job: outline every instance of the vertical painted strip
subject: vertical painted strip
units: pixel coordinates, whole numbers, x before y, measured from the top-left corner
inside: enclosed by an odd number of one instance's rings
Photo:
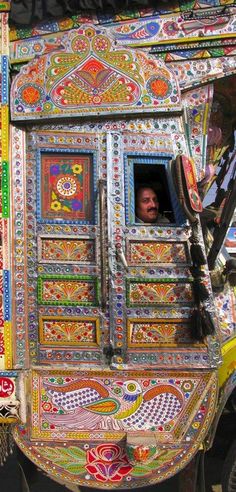
[[[27,316],[28,312],[27,301],[27,289],[20,288],[15,287],[18,281],[22,286],[27,284],[27,268],[26,241],[25,239],[27,235],[25,217],[25,204],[22,197],[25,197],[26,173],[25,164],[26,166],[25,151],[25,132],[18,128],[12,125],[11,130],[12,153],[11,158],[11,182],[12,184],[10,197],[11,208],[10,212],[11,216],[12,230],[11,240],[12,248],[11,277],[11,293],[12,303],[11,310],[12,322],[14,333],[13,343],[14,363],[18,368],[23,367],[28,364],[29,351],[28,336],[28,321]],[[32,337],[30,343],[32,345]]]
[[[6,270],[10,270],[10,264],[9,245],[9,222],[7,219],[3,219],[2,222],[2,243],[3,263],[3,269]]]
[[[9,218],[9,170],[9,166],[7,162],[3,161],[2,164],[2,217],[5,218]]]
[[[2,148],[2,161],[7,161],[8,163],[9,157],[9,110],[8,106],[6,106],[2,105],[1,110],[1,116],[2,136],[1,146]]]
[[[4,105],[9,104],[9,94],[8,96],[9,90],[8,78],[9,76],[9,64],[8,57],[5,55],[3,55],[2,58],[2,104]]]
[[[4,302],[3,304],[4,308],[4,320],[6,321],[10,321],[11,317],[11,301],[10,282],[10,272],[7,270],[3,270],[3,282]]]
[[[4,335],[5,355],[5,369],[11,369],[13,365],[12,343],[12,327],[11,322],[8,321],[4,321]]]
[[[1,16],[1,54],[9,56],[9,35],[8,16],[9,18],[8,13],[4,12]]]
[[[0,151],[1,159],[2,194],[1,213],[2,257],[1,255],[2,265],[1,273],[2,281],[2,292],[3,302],[0,311],[0,338],[1,342],[0,347],[3,355],[0,359],[0,369],[8,369],[12,368],[13,361],[12,352],[11,309],[11,291],[10,252],[10,237],[9,233],[10,227],[10,187],[9,164],[9,72],[9,36],[8,15],[5,11],[0,14],[0,45],[1,50],[0,63],[0,72],[2,81],[0,95],[0,107],[1,137]],[[7,10],[10,9],[10,3],[5,3],[0,5],[1,10],[5,5]]]

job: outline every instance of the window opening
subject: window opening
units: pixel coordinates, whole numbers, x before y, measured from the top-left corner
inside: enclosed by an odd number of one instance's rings
[[[126,213],[126,224],[137,224],[144,223],[147,225],[152,225],[159,224],[164,226],[169,225],[178,224],[185,221],[180,209],[174,188],[172,182],[168,164],[173,156],[154,156],[127,155],[124,160],[125,170],[125,191]],[[155,196],[157,204],[155,204]]]
[[[148,222],[148,217],[150,214],[150,223],[172,223],[174,222],[174,216],[168,188],[168,184],[164,165],[149,165],[134,163],[134,176],[135,222],[139,224],[139,220],[143,220],[139,216],[140,212],[143,211],[143,217],[146,217]],[[148,192],[144,193],[146,189]]]

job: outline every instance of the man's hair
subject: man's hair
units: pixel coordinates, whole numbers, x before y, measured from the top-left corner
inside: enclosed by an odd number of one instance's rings
[[[153,190],[157,197],[158,199],[158,193],[156,189],[152,184],[146,183],[141,183],[143,184],[138,184],[136,188],[135,189],[135,206],[137,206],[137,198],[140,191],[144,189],[148,188]]]

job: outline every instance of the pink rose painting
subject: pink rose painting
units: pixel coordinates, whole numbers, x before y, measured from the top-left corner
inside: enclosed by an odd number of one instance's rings
[[[121,448],[115,444],[102,444],[94,448],[90,449],[87,453],[87,463],[85,467],[90,474],[94,476],[95,479],[101,482],[118,482],[122,480],[124,476],[128,475],[133,469],[132,465],[129,462],[125,450]]]

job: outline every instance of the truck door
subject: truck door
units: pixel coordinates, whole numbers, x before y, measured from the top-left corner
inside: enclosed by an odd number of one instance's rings
[[[192,279],[190,271],[189,238],[190,232],[178,203],[170,174],[169,165],[174,156],[170,151],[172,147],[168,135],[156,135],[154,140],[153,134],[131,133],[108,134],[108,232],[110,287],[110,299],[111,341],[113,349],[112,367],[141,367],[145,368],[156,367],[208,367],[209,357],[206,344],[194,342],[191,333],[190,317],[194,302],[192,288]],[[158,192],[167,210],[163,210],[169,218],[169,222],[154,224],[140,223],[135,216],[135,188],[138,184],[147,182],[153,184],[161,190]]]
[[[105,278],[103,266],[104,254],[100,246],[101,241],[99,207],[99,200],[104,198],[104,189],[98,186],[106,169],[106,157],[103,151],[103,136],[90,133],[77,133],[31,130],[26,133],[14,127],[12,133],[14,151],[13,160],[13,175],[14,185],[12,195],[14,214],[13,241],[16,246],[14,257],[13,292],[15,322],[18,330],[15,358],[17,365],[41,363],[92,364],[101,364],[103,359],[102,348],[104,344],[108,344],[108,322],[106,310],[101,305],[101,294],[104,290],[103,282]],[[23,360],[21,346],[29,344],[29,361]],[[18,167],[19,157],[19,141],[25,140],[21,157],[22,166]],[[18,277],[23,273],[28,289],[22,294],[22,284]],[[23,309],[24,303],[29,309]],[[25,259],[22,264],[22,253]]]

